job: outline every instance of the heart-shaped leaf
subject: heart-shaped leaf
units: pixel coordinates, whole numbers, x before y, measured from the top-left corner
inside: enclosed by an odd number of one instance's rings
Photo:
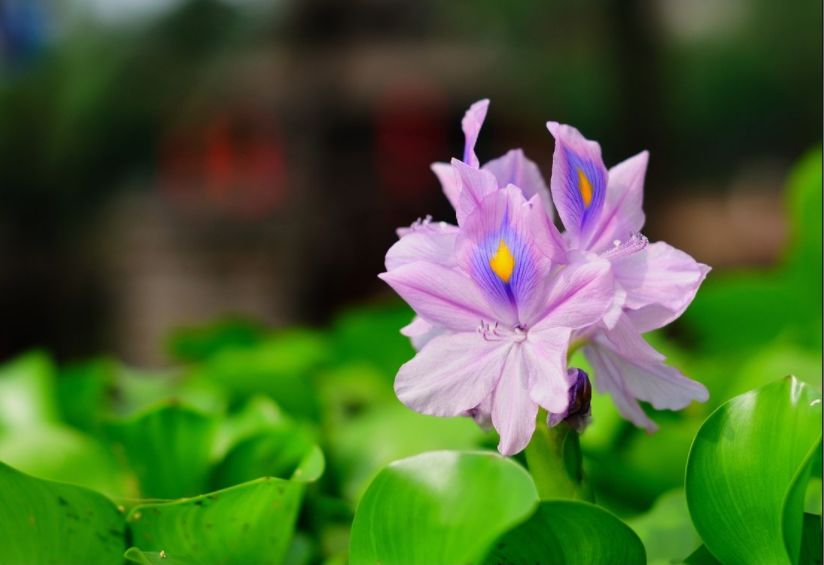
[[[181,563],[225,565],[233,564],[280,565],[289,546],[305,486],[303,482],[267,477],[204,495],[173,502],[138,505],[129,513],[128,520],[134,546],[150,555],[143,561],[136,560],[140,553],[131,550],[129,558],[139,563],[153,563],[151,555],[162,551],[164,555]]]
[[[19,472],[0,462],[0,563],[19,565],[49,565],[60,563],[103,565],[120,562],[124,549],[124,519],[113,503],[98,493],[76,486],[37,479]]]
[[[405,565],[444,563],[479,563],[495,539],[531,514],[537,503],[537,491],[529,474],[515,462],[487,452],[440,451],[427,453],[392,463],[381,471],[367,489],[357,509],[351,533],[350,548],[350,561],[352,565],[380,563],[384,565],[400,564]]]
[[[513,564],[546,565],[600,565],[611,563],[626,565],[645,565],[646,559],[644,547],[636,533],[620,520],[607,511],[590,503],[570,500],[553,500],[541,502],[534,514],[525,522],[517,526],[498,539],[485,561],[486,565]]]
[[[804,494],[813,458],[821,441],[821,398],[814,389],[791,376],[737,397],[724,404],[707,419],[698,432],[689,455],[686,478],[687,502],[694,523],[708,550],[724,564],[798,564],[803,520]]]

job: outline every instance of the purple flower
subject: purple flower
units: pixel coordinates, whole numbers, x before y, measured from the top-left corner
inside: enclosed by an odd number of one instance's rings
[[[407,333],[423,339],[419,354],[400,368],[394,386],[400,401],[418,412],[440,416],[478,414],[481,419],[488,417],[500,435],[499,451],[509,456],[525,448],[534,431],[539,405],[551,413],[562,413],[568,406],[567,350],[572,333],[600,321],[613,299],[613,286],[607,260],[596,260],[565,267],[554,265],[546,248],[551,239],[539,197],[525,198],[520,188],[510,185],[488,192],[463,219],[460,227],[429,223],[413,226],[387,254],[387,272],[379,275],[409,303],[421,319],[405,329]]]
[[[549,415],[549,425],[554,426],[564,421],[568,423],[573,428],[580,432],[588,425],[591,414],[590,406],[591,398],[591,385],[587,373],[580,369],[574,368],[568,369],[568,405],[567,409],[560,413],[554,413]]]
[[[574,128],[549,121],[548,128],[556,141],[551,180],[552,198],[566,230],[564,234],[569,258],[574,263],[608,259],[612,267],[615,297],[611,310],[599,325],[578,332],[575,337],[587,340],[584,353],[594,368],[597,387],[611,394],[620,412],[637,425],[652,431],[657,428],[640,407],[638,400],[649,402],[657,409],[681,409],[694,400],[705,401],[709,396],[704,386],[683,376],[679,371],[662,363],[665,358],[646,343],[641,334],[669,324],[686,309],[710,269],[686,254],[662,242],[650,244],[639,233],[645,220],[642,204],[644,179],[648,158],[648,152],[642,152],[607,171],[603,163],[599,145],[586,139]]]
[[[619,409],[630,420],[649,429],[655,428],[637,401],[647,401],[657,408],[679,409],[693,400],[706,400],[706,389],[663,364],[664,358],[646,343],[641,334],[669,323],[684,311],[709,269],[664,243],[649,244],[638,232],[643,225],[642,192],[647,156],[645,151],[608,171],[603,164],[598,144],[585,139],[576,129],[551,122],[547,125],[556,140],[550,191],[566,230],[562,237],[554,225],[549,191],[536,165],[516,149],[481,166],[474,148],[489,105],[485,99],[471,106],[461,123],[466,140],[463,158],[432,166],[456,212],[458,226],[425,219],[398,231],[400,239],[386,254],[386,272],[380,275],[416,312],[415,320],[403,329],[419,353],[400,368],[394,386],[400,401],[418,412],[440,416],[472,416],[480,425],[493,425],[500,435],[499,451],[507,455],[521,451],[531,439],[539,407],[546,409],[550,426],[564,420],[581,429],[589,419],[589,376],[577,369],[567,370],[567,353],[571,340],[586,342],[584,351],[596,372],[596,385],[612,394]]]

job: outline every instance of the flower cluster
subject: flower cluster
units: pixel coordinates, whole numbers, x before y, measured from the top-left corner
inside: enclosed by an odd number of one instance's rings
[[[400,240],[386,253],[386,272],[380,275],[418,314],[402,332],[410,338],[419,353],[400,368],[394,386],[399,399],[415,411],[436,416],[471,416],[482,425],[493,425],[500,435],[499,451],[507,456],[525,449],[535,428],[539,406],[547,410],[549,426],[565,419],[579,427],[587,420],[589,386],[586,373],[566,366],[570,343],[581,343],[595,373],[595,387],[612,395],[620,412],[637,425],[654,431],[655,426],[639,405],[639,399],[659,409],[681,409],[694,400],[703,401],[709,397],[705,388],[663,363],[665,357],[650,347],[641,334],[666,325],[684,312],[710,268],[663,242],[651,244],[639,233],[645,221],[641,197],[648,156],[645,151],[607,170],[597,143],[584,138],[575,128],[553,122],[546,124],[556,141],[549,190],[537,166],[516,149],[481,166],[474,148],[488,108],[487,99],[472,105],[461,122],[466,141],[463,159],[432,165],[456,213],[457,225],[425,219],[399,231]],[[563,234],[555,227],[553,204],[564,227]]]

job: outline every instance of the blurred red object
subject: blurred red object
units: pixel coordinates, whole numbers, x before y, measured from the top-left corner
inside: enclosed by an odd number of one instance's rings
[[[182,127],[170,134],[162,145],[160,168],[160,187],[177,204],[188,210],[218,214],[241,219],[263,219],[279,208],[287,193],[285,156],[277,126],[273,118],[259,113],[237,112],[226,112],[205,123]]]
[[[422,201],[433,186],[430,164],[435,161],[449,161],[448,144],[446,126],[448,122],[446,97],[435,87],[427,84],[422,80],[408,78],[385,89],[378,99],[375,118],[376,138],[376,164],[379,181],[383,190],[402,203],[414,203]]]

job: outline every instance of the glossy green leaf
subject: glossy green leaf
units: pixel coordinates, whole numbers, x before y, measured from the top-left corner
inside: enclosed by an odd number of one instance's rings
[[[525,522],[517,526],[498,539],[485,561],[485,565],[514,564],[545,565],[601,565],[605,564],[642,565],[646,563],[645,550],[637,534],[619,519],[604,509],[586,502],[567,500],[542,501],[533,515]]]
[[[100,494],[80,487],[38,479],[24,474],[0,462],[0,563],[19,565],[39,565],[68,564],[107,565],[120,562],[124,551],[124,519],[113,503]]]
[[[139,565],[197,565],[196,563],[188,559],[170,556],[165,552],[145,552],[135,547],[131,547],[124,555],[128,563],[133,563]]]
[[[116,453],[123,453],[130,467],[137,476],[142,496],[148,498],[176,498],[205,492],[210,469],[210,456],[216,431],[216,423],[214,419],[197,411],[175,404],[156,407],[119,422],[112,423],[109,430],[113,440]]]
[[[668,565],[686,557],[700,544],[701,540],[691,521],[683,489],[676,489],[661,496],[647,513],[627,520],[627,524],[638,534],[646,550],[649,565]]]
[[[773,565],[798,563],[802,531],[804,495],[813,458],[821,441],[821,400],[818,392],[793,377],[788,377],[769,385],[737,397],[723,405],[708,418],[696,436],[687,464],[686,491],[690,513],[697,529],[709,551],[725,564],[743,563]]]
[[[497,538],[530,515],[537,502],[537,492],[529,474],[515,462],[487,452],[440,451],[427,453],[392,463],[378,474],[363,496],[355,514],[350,543],[350,564],[355,565],[380,563],[384,565],[401,564],[405,565],[445,563],[478,563]]]
[[[289,546],[303,495],[304,482],[267,477],[208,494],[173,502],[139,505],[129,513],[128,520],[134,546],[145,552],[165,552],[168,558],[195,564],[205,563],[220,565],[239,564],[280,565]]]
[[[720,563],[709,551],[705,545],[701,545],[684,560],[685,565],[720,565]]]

